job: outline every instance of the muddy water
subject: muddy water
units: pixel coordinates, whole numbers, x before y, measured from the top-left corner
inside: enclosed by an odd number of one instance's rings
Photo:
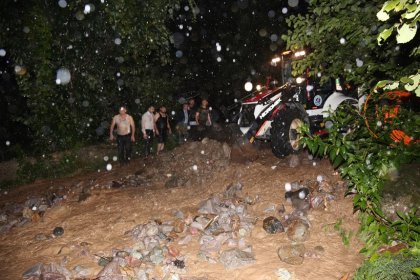
[[[113,251],[133,247],[134,241],[127,232],[137,225],[155,219],[166,221],[175,219],[172,213],[175,208],[187,213],[196,214],[200,202],[215,193],[223,192],[228,184],[240,181],[243,185],[242,194],[258,198],[257,202],[248,208],[249,213],[259,219],[250,235],[246,237],[246,243],[252,245],[256,258],[256,263],[236,269],[226,270],[221,263],[214,264],[203,261],[197,255],[199,247],[197,236],[187,245],[178,245],[182,256],[186,257],[186,274],[181,277],[203,277],[207,279],[277,279],[276,270],[284,267],[297,279],[338,279],[347,273],[352,273],[364,259],[358,252],[363,245],[355,238],[351,238],[349,246],[345,246],[339,233],[333,227],[337,221],[342,220],[343,228],[346,232],[357,232],[359,225],[357,219],[353,214],[351,198],[344,198],[342,194],[338,194],[338,199],[327,205],[326,209],[313,210],[308,214],[311,224],[310,239],[304,243],[308,250],[320,245],[326,250],[322,256],[314,257],[306,257],[302,265],[291,265],[281,262],[277,255],[277,248],[282,244],[291,244],[285,233],[269,235],[262,228],[262,220],[269,215],[263,211],[271,204],[284,204],[288,213],[292,208],[284,199],[284,183],[292,181],[314,179],[321,174],[332,184],[340,180],[327,161],[320,161],[315,165],[303,155],[301,164],[295,168],[288,167],[287,159],[280,160],[271,155],[270,150],[264,150],[252,159],[232,161],[228,166],[201,185],[192,185],[170,189],[164,187],[165,180],[155,180],[153,186],[145,187],[109,189],[101,188],[102,184],[136,172],[144,164],[144,160],[137,160],[127,167],[115,168],[110,172],[95,173],[83,176],[54,181],[40,181],[33,185],[22,187],[0,197],[0,203],[15,201],[23,202],[27,197],[44,191],[52,187],[60,187],[67,190],[67,199],[47,210],[41,220],[21,227],[16,227],[0,237],[0,279],[20,279],[24,271],[39,262],[46,263],[54,262],[61,263],[71,271],[77,264],[89,268],[93,279],[100,270],[97,255],[111,256]],[[93,188],[88,198],[80,203],[77,190],[72,191],[72,187],[83,181],[93,180],[98,188]],[[64,228],[64,235],[49,240],[37,241],[34,236],[41,233],[50,234],[56,225]],[[158,167],[162,163],[154,162]]]

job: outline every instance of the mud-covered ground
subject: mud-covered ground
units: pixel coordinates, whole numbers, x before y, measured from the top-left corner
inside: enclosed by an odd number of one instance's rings
[[[354,236],[358,229],[357,217],[353,213],[351,197],[344,198],[345,184],[333,169],[327,160],[313,160],[305,153],[293,158],[279,159],[274,157],[269,149],[262,147],[258,150],[225,144],[212,140],[184,144],[157,157],[133,160],[129,166],[119,166],[111,161],[105,162],[103,168],[94,173],[56,180],[43,180],[2,193],[0,197],[1,216],[0,229],[0,279],[22,279],[23,273],[38,263],[42,263],[45,267],[52,263],[61,269],[61,274],[73,279],[285,279],[290,272],[291,279],[339,279],[348,274],[352,274],[364,258],[358,253],[362,245]],[[293,242],[285,231],[269,235],[263,228],[263,220],[271,215],[282,222],[286,231],[294,209],[291,203],[285,200],[285,183],[299,182],[309,188],[312,195],[327,194],[322,201],[301,213],[301,217],[309,227],[305,240]],[[206,215],[199,211],[203,201],[216,197],[222,198],[224,205],[238,211],[239,226],[222,231],[216,229],[212,232],[194,227],[198,220],[208,219],[207,228],[222,223],[219,215]],[[151,259],[139,245],[139,237],[133,229],[137,226],[155,224],[168,229],[158,233],[162,260]],[[237,248],[246,251],[252,260],[241,266],[230,268],[223,264],[219,258],[224,251]],[[300,264],[290,264],[279,259],[278,252],[279,246],[304,244],[305,252],[299,256],[304,261]],[[229,240],[203,257],[203,243],[207,239],[224,233]],[[113,257],[122,260],[115,268],[119,275],[111,276],[100,272]],[[234,184],[242,187],[229,195],[226,190]],[[171,268],[175,260],[182,260],[184,267]],[[27,279],[37,279],[35,268],[33,273],[26,273]],[[61,235],[52,233],[57,226],[65,230]],[[110,171],[105,170],[108,163],[113,165]],[[349,237],[349,245],[342,243]],[[320,177],[323,183],[321,191],[319,181]],[[234,224],[232,215],[228,221]]]

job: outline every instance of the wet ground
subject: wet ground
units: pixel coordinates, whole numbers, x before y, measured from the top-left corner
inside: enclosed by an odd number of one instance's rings
[[[128,166],[113,166],[111,171],[106,171],[106,162],[99,172],[57,180],[40,180],[33,184],[20,187],[0,195],[0,206],[6,217],[1,221],[2,229],[0,248],[0,279],[22,279],[22,274],[38,263],[54,263],[66,269],[72,279],[95,279],[105,264],[99,264],[103,259],[115,257],[118,252],[126,252],[131,259],[120,267],[120,276],[100,279],[283,279],[286,270],[295,279],[339,279],[348,273],[352,274],[364,259],[358,252],[363,245],[354,237],[359,227],[357,218],[353,213],[351,197],[344,198],[345,184],[333,169],[327,160],[314,160],[304,153],[297,157],[282,159],[275,158],[268,148],[241,147],[236,143],[225,144],[212,140],[201,142],[187,143],[157,157],[135,160]],[[228,201],[237,209],[243,204],[250,227],[244,232],[229,231],[233,240],[230,244],[225,243],[213,253],[213,259],[202,257],[202,240],[205,233],[194,229],[192,222],[205,217],[199,211],[203,201],[216,196],[225,197],[228,186],[239,183],[243,187]],[[286,224],[295,207],[285,199],[285,184],[296,182],[316,182],[320,177],[324,183],[324,189],[316,192],[332,195],[306,212],[304,217],[309,226],[307,239],[297,242],[291,241],[286,232],[268,233],[263,229],[263,220],[271,215]],[[132,262],[138,239],[133,238],[133,228],[156,221],[161,224],[171,226],[181,223],[181,229],[166,232],[163,248],[169,248],[176,253],[163,251],[164,263],[151,263],[150,259],[138,257],[139,262]],[[224,251],[238,247],[252,253],[252,261],[238,268],[227,268],[219,259]],[[300,264],[291,264],[280,260],[277,253],[279,246],[304,244],[305,250]],[[168,272],[166,263],[168,258],[183,260],[185,267],[180,270]],[[56,227],[62,227],[64,234],[56,236],[52,234]],[[146,272],[149,278],[140,278],[139,270]],[[13,219],[17,220],[12,227],[3,227]],[[191,236],[189,242],[181,243],[187,236]]]

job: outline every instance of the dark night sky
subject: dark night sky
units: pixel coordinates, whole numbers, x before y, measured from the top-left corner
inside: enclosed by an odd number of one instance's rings
[[[193,22],[192,14],[188,7],[181,5],[175,11],[178,15],[172,28],[174,46],[172,53],[175,62],[173,66],[173,75],[180,75],[183,80],[183,91],[188,92],[192,91],[208,97],[216,102],[226,99],[222,102],[229,102],[225,97],[231,100],[244,94],[243,86],[247,80],[257,83],[264,83],[267,75],[275,70],[268,64],[274,55],[285,49],[285,44],[280,37],[287,32],[285,18],[306,8],[307,4],[306,0],[272,1],[240,0],[236,1],[206,1],[202,0],[197,2],[199,12]]]

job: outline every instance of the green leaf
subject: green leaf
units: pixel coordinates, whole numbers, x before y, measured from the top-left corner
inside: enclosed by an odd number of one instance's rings
[[[420,276],[420,267],[417,267],[413,269],[412,272],[418,276]]]
[[[414,22],[414,25],[410,25],[406,23],[404,23],[401,27],[397,29],[397,33],[396,37],[397,43],[406,43],[410,41],[415,37],[417,29],[417,26]]]
[[[384,29],[378,36],[377,39],[378,45],[381,45],[383,41],[386,41],[392,33],[394,29],[394,26],[392,26],[392,27]]]
[[[377,16],[378,20],[383,21],[387,21],[389,18],[389,14],[383,10],[380,10],[377,14]]]

